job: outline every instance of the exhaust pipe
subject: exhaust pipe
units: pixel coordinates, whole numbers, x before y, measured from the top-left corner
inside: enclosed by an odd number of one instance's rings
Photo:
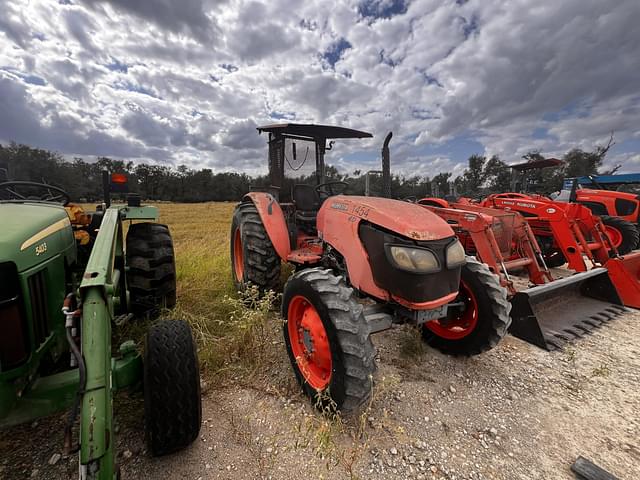
[[[382,196],[386,198],[391,198],[391,185],[390,164],[389,143],[392,137],[393,133],[389,132],[385,138],[382,149],[382,177],[383,189]]]

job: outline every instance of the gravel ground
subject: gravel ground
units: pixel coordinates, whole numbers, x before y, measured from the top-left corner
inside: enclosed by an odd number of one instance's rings
[[[321,418],[298,392],[275,327],[273,339],[279,352],[260,378],[248,385],[239,380],[223,387],[204,384],[203,421],[200,439],[185,451],[161,459],[150,458],[143,445],[142,403],[138,394],[117,397],[118,449],[123,478],[204,479],[297,479],[301,478],[422,479],[574,479],[569,467],[580,454],[622,479],[640,478],[640,358],[640,312],[630,312],[560,352],[547,353],[510,336],[490,353],[469,359],[450,358],[420,345],[410,330],[404,327],[374,336],[380,359],[374,402],[359,418],[334,423]],[[75,478],[78,458],[61,456],[63,416],[59,415],[0,432],[0,478]]]

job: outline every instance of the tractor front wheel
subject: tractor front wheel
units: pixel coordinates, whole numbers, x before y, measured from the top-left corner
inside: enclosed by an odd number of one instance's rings
[[[364,317],[362,305],[355,300],[354,291],[343,282],[342,277],[333,275],[331,270],[320,268],[308,268],[295,273],[285,285],[282,304],[282,316],[286,320],[283,328],[286,347],[295,375],[304,392],[320,410],[332,413],[338,411],[345,414],[353,413],[370,398],[375,370],[375,350],[370,338],[370,329]]]
[[[506,334],[511,322],[510,314],[511,306],[507,298],[506,289],[500,285],[498,277],[489,270],[487,266],[468,256],[467,263],[462,267],[459,294],[454,302],[460,305],[451,306],[447,317],[425,323],[422,330],[423,339],[431,346],[447,354],[462,355],[476,355],[495,347]]]
[[[606,232],[611,242],[617,249],[619,254],[623,255],[628,253],[633,250],[637,246],[640,234],[634,224],[621,218],[612,216],[602,215],[600,218],[605,227]]]
[[[126,239],[127,282],[130,295],[130,309],[136,316],[156,318],[163,308],[172,309],[176,303],[176,273],[173,243],[168,227],[164,225],[152,223],[138,223],[130,225]]]
[[[241,290],[250,283],[257,285],[261,291],[276,290],[280,276],[281,261],[273,246],[256,208],[253,203],[248,202],[237,205],[232,220],[230,242],[230,252],[232,277],[236,290]]]
[[[165,455],[188,446],[198,437],[201,423],[201,396],[198,358],[190,326],[184,321],[166,320],[153,325],[146,335],[143,364],[144,368],[145,432],[149,449],[154,456]]]

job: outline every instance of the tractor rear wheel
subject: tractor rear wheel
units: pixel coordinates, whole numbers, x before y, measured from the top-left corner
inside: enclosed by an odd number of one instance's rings
[[[617,249],[619,254],[623,255],[631,251],[637,247],[640,234],[636,226],[632,223],[621,218],[613,216],[602,215],[600,218],[605,227],[607,235],[613,244]]]
[[[201,405],[199,368],[197,354],[190,327],[185,321],[171,320],[164,320],[152,326],[146,336],[143,363],[144,368],[145,432],[149,449],[154,456],[165,455],[187,446],[197,438],[201,423]]]
[[[334,275],[331,270],[320,268],[308,268],[295,273],[285,285],[282,304],[282,315],[285,320],[283,328],[286,347],[295,375],[304,392],[320,410],[330,413],[338,411],[344,414],[353,413],[371,397],[375,364],[375,350],[370,338],[370,329],[364,317],[363,308],[355,299],[354,291],[344,283],[342,277]]]
[[[242,290],[250,283],[257,285],[261,291],[276,290],[279,283],[281,262],[268,235],[256,208],[252,202],[238,204],[234,213],[231,226],[230,247],[231,266],[233,282],[237,290]]]
[[[164,225],[153,223],[138,223],[130,225],[126,239],[127,282],[130,295],[130,309],[136,316],[143,317],[156,318],[164,308],[171,309],[176,305],[176,274],[173,244],[168,227]]]
[[[464,303],[463,308],[454,307],[450,309],[450,314],[445,318],[431,321],[424,324],[422,331],[423,338],[431,346],[445,353],[457,355],[476,355],[495,347],[506,334],[511,322],[510,314],[511,306],[507,298],[506,289],[500,285],[498,276],[492,273],[487,266],[468,256],[467,263],[462,267],[459,294],[455,301]]]

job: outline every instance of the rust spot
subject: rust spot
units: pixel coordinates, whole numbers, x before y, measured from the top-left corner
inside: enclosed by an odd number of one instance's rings
[[[89,399],[89,428],[88,426],[89,434],[89,442],[93,442],[94,424],[95,426],[96,417],[95,412],[96,414],[95,402],[94,398],[92,395]]]

